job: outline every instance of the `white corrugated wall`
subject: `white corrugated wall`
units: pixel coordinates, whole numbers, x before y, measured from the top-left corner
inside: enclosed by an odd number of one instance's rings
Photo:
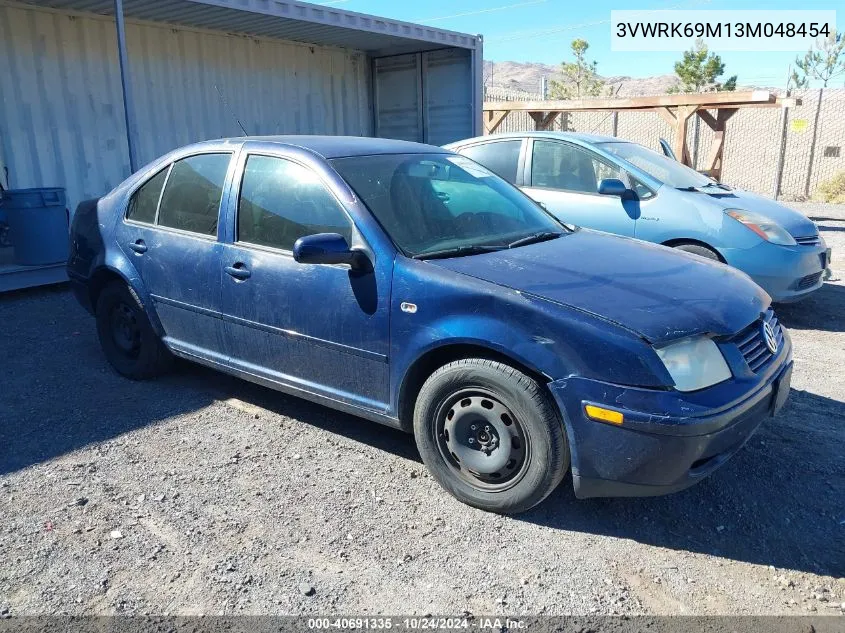
[[[127,41],[138,129],[136,138],[139,166],[180,145],[210,138],[243,135],[235,119],[240,119],[249,134],[294,133],[372,135],[368,57],[360,52],[146,23],[127,22]],[[72,210],[80,200],[104,194],[129,174],[129,169],[114,22],[105,18],[0,3],[0,155],[5,156],[10,188],[65,186]]]

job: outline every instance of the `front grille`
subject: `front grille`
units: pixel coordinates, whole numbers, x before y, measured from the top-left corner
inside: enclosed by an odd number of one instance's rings
[[[820,238],[818,234],[814,235],[794,238],[797,244],[805,246],[814,246],[820,244]]]
[[[818,283],[824,271],[819,271],[819,272],[806,276],[800,279],[796,282],[795,287],[797,290],[801,290],[813,287]]]
[[[743,330],[732,339],[738,347],[750,369],[756,373],[766,365],[774,356],[765,343],[763,331],[763,321],[768,322],[774,332],[778,351],[783,344],[784,338],[783,331],[773,310],[769,309],[763,318],[756,321]]]

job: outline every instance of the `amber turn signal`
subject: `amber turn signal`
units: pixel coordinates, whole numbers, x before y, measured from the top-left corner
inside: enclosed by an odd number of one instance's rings
[[[623,414],[619,412],[592,405],[586,405],[585,410],[588,417],[595,420],[612,423],[613,424],[623,424]]]

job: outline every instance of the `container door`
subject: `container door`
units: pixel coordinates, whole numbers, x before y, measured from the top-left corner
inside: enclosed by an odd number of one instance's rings
[[[419,142],[423,142],[424,138],[421,103],[421,80],[420,67],[421,61],[419,53],[394,56],[374,59],[375,109],[376,114],[375,127],[376,136],[380,137]]]
[[[467,50],[440,50],[431,52],[400,55],[374,59],[375,134],[379,137],[396,139],[440,145],[474,136],[473,115],[473,91],[472,54]]]
[[[471,60],[471,52],[463,49],[434,51],[422,54],[424,108],[424,134],[426,143],[438,146],[473,136],[473,86]]]

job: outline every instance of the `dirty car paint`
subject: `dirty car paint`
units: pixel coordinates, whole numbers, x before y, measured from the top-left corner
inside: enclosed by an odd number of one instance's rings
[[[421,260],[404,256],[372,214],[329,163],[332,158],[378,153],[451,154],[443,149],[397,141],[293,137],[211,141],[180,149],[148,165],[104,198],[80,206],[74,221],[68,272],[80,303],[93,312],[103,280],[121,280],[135,291],[160,337],[174,354],[273,388],[402,429],[410,429],[418,368],[454,353],[495,356],[536,376],[554,397],[569,440],[578,495],[655,494],[691,485],[708,469],[690,470],[692,461],[719,465],[759,424],[792,359],[787,333],[779,350],[758,374],[749,370],[731,337],[761,322],[770,298],[744,274],[723,265],[660,247],[580,229],[548,241],[467,257]],[[308,167],[335,197],[353,224],[350,246],[365,256],[368,267],[303,264],[288,252],[237,242],[238,191],[248,155],[284,157]],[[123,219],[130,195],[174,159],[210,151],[231,151],[232,157],[220,205],[217,234],[201,238],[148,225],[139,226]],[[653,345],[701,334],[716,337],[733,374],[729,381],[692,393],[677,392]],[[670,442],[641,436],[641,446],[627,439],[633,431],[587,420],[581,412],[586,401],[617,408],[650,432],[673,438]],[[673,462],[673,479],[647,479],[680,445],[691,463]],[[238,280],[223,271],[237,264],[249,269],[250,277]],[[740,415],[744,416],[743,434],[724,431]],[[619,466],[634,459],[624,446],[636,453],[637,472]],[[149,249],[139,254],[128,245],[144,239]],[[680,437],[697,437],[692,446]],[[617,448],[604,452],[602,442]]]

